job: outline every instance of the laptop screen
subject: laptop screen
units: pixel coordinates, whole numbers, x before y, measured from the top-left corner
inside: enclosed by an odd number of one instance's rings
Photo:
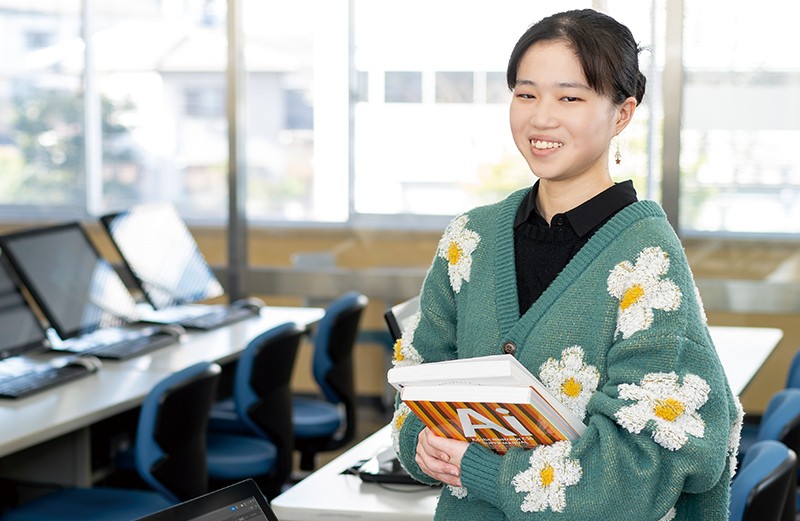
[[[44,345],[46,338],[45,331],[38,318],[28,304],[17,286],[4,266],[0,266],[0,332],[0,360],[23,353],[29,350],[39,348]]]
[[[0,237],[0,247],[50,324],[63,340],[105,327],[122,325],[136,320],[135,300],[111,264],[101,257],[86,233],[78,223],[74,222],[11,233]]]
[[[173,205],[169,203],[148,203],[135,206],[127,211],[103,216],[101,220],[124,261],[149,303],[156,309],[206,300],[224,295],[223,287],[204,258],[190,231]]]
[[[136,521],[278,521],[265,498],[253,480],[248,479],[193,499],[139,519]]]

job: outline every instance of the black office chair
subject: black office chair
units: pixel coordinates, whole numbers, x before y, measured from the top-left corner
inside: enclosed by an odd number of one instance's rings
[[[323,451],[336,450],[354,439],[356,426],[356,401],[354,375],[353,353],[362,314],[368,303],[368,297],[358,292],[352,291],[342,295],[328,305],[314,335],[313,374],[322,394],[322,399],[297,396],[293,397],[293,418],[295,438],[295,447],[300,453],[300,469],[306,471],[314,470],[316,454]]]
[[[293,323],[287,323],[266,331],[249,342],[236,365],[233,386],[233,398],[214,404],[210,416],[208,439],[208,472],[214,489],[252,476],[268,498],[276,497],[291,473],[294,438],[292,422],[292,397],[290,383],[298,348],[305,329]]]
[[[63,489],[29,501],[0,516],[3,521],[44,521],[61,520],[89,521],[93,520],[104,521],[111,519],[131,520],[206,493],[208,489],[206,466],[206,430],[210,406],[215,397],[221,368],[216,364],[202,362],[168,376],[151,390],[142,405],[134,445],[135,466],[141,478],[152,490],[128,489],[105,487]]]
[[[419,309],[420,303],[420,296],[418,295],[394,305],[385,311],[384,316],[389,332],[395,342],[399,340],[410,320]]]
[[[763,440],[755,443],[747,453],[740,468],[732,482],[729,521],[794,521],[794,502],[793,498],[796,481],[795,477],[797,460],[796,454],[782,443],[774,440]]]

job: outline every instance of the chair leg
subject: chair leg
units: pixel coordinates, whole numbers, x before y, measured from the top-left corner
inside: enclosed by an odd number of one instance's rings
[[[315,468],[315,451],[301,451],[300,457],[300,461],[299,465],[301,470],[306,471],[313,471]]]

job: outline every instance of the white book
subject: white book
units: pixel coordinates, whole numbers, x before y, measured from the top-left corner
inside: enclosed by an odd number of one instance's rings
[[[468,402],[526,403],[533,401],[534,391],[531,387],[522,386],[472,385],[413,385],[402,388],[401,397],[404,401]]]
[[[453,384],[466,385],[518,385],[526,387],[533,386],[537,388],[544,385],[526,369],[516,358],[509,354],[501,354],[472,358],[467,358],[405,366],[394,367],[389,370],[387,376],[388,382],[399,391],[405,386],[416,385],[449,385]]]

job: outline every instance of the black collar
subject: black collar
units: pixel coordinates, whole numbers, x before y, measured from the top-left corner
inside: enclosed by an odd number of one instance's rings
[[[638,200],[632,181],[628,180],[621,183],[617,183],[580,205],[564,213],[553,216],[553,220],[560,216],[565,216],[578,236],[583,236],[596,228],[624,207]],[[515,228],[526,222],[549,225],[537,211],[536,201],[540,182],[537,180],[528,195],[523,201],[518,210],[514,224]]]

